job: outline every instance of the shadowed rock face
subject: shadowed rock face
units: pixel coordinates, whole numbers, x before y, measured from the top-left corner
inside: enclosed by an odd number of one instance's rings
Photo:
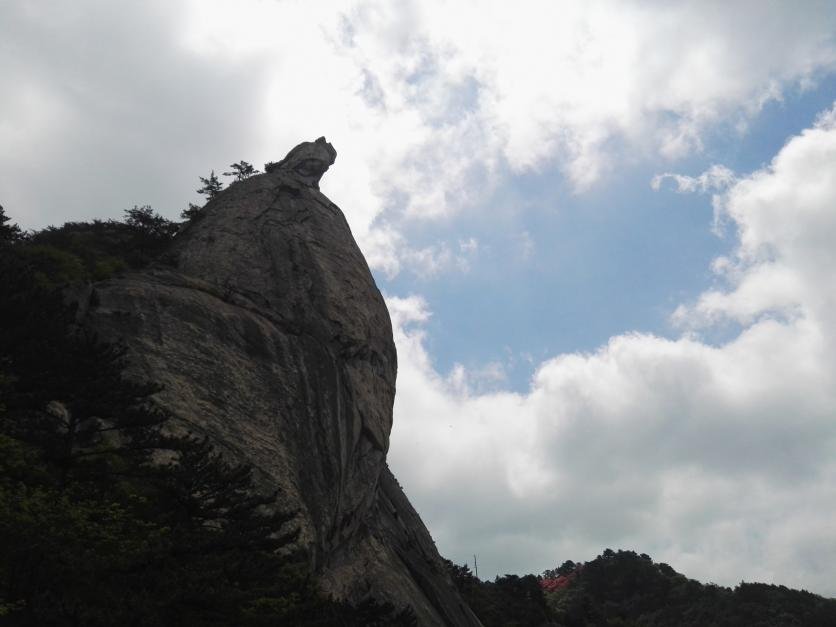
[[[324,138],[300,144],[266,173],[233,184],[205,206],[200,217],[179,234],[163,262],[146,271],[95,284],[79,311],[84,323],[108,339],[121,339],[128,345],[131,370],[166,386],[159,399],[183,427],[207,435],[232,458],[252,464],[265,491],[280,488],[300,514],[301,536],[329,593],[356,601],[370,595],[414,608],[422,625],[479,625],[444,573],[432,539],[386,465],[397,365],[388,311],[341,211],[318,190],[319,179],[335,161],[336,151]]]

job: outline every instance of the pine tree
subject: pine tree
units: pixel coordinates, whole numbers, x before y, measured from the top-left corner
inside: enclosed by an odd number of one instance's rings
[[[232,171],[223,173],[224,176],[234,176],[236,181],[244,180],[260,172],[251,164],[243,160],[237,163],[234,163],[229,166]]]
[[[209,201],[216,197],[219,192],[223,189],[223,185],[215,174],[213,169],[208,177],[198,177],[203,185],[197,192],[206,196]]]
[[[128,227],[130,238],[129,246],[131,253],[129,260],[133,266],[144,266],[159,255],[168,245],[179,229],[179,225],[156,213],[150,206],[146,205],[139,207],[135,205],[132,209],[125,210],[124,224]]]
[[[12,242],[17,241],[22,238],[22,232],[17,224],[6,225],[11,219],[5,215],[4,207],[0,204],[0,241]]]
[[[191,221],[195,219],[200,215],[202,208],[199,206],[192,203],[189,203],[188,207],[181,212],[180,217],[186,220]]]
[[[74,308],[66,305],[60,292],[43,288],[25,262],[11,249],[0,252],[0,270],[11,279],[0,284],[0,362],[14,382],[13,388],[5,390],[3,401],[5,412],[0,426],[4,433],[40,450],[45,461],[56,471],[59,484],[63,485],[79,476],[97,475],[100,479],[104,476],[102,460],[115,454],[133,458],[135,464],[145,463],[151,449],[146,444],[152,430],[167,418],[149,404],[151,395],[160,389],[155,385],[123,378],[125,348],[101,342],[92,333],[72,330]]]
[[[129,228],[150,238],[156,240],[169,240],[178,230],[178,225],[155,212],[149,205],[135,206],[131,209],[124,210],[125,217],[124,222]]]

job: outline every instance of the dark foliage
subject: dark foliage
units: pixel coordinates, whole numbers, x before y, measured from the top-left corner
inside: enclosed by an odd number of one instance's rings
[[[509,576],[499,577],[493,582],[480,582],[466,568],[448,562],[448,571],[459,589],[486,627],[505,625],[560,625],[566,627],[596,626],[675,627],[731,626],[751,627],[805,626],[820,627],[836,624],[836,600],[780,586],[744,582],[732,589],[690,580],[665,563],[654,563],[649,556],[628,551],[613,551],[608,549],[595,559],[583,564],[567,561],[557,568],[545,571],[540,578]],[[541,593],[537,595],[529,578],[533,579]]]
[[[230,164],[231,171],[222,173],[225,176],[230,176],[235,177],[235,181],[239,181],[244,180],[260,172],[251,164],[242,160],[241,162]]]
[[[658,626],[679,625],[685,626],[720,625],[771,626],[799,625],[820,626],[836,624],[836,600],[827,599],[804,591],[790,590],[782,586],[743,583],[732,589],[690,580],[666,564],[653,562],[649,556],[632,552],[606,550],[601,556],[577,569],[569,587],[550,593],[548,601],[565,625],[609,625],[613,624]]]
[[[147,249],[153,250],[164,244],[177,233],[179,226],[156,213],[148,204],[140,207],[135,205],[132,209],[125,210],[124,222],[129,228],[134,236],[131,247],[143,251]]]
[[[186,220],[191,221],[195,220],[201,213],[202,207],[193,203],[189,203],[188,207],[181,212],[180,217]]]
[[[202,187],[196,190],[199,193],[206,196],[209,201],[216,197],[219,192],[223,189],[223,185],[215,174],[213,169],[208,177],[199,177],[202,184]]]
[[[542,576],[545,579],[550,579],[558,577],[571,575],[577,568],[578,564],[571,560],[567,560],[556,569],[549,569],[545,571]]]
[[[5,215],[4,207],[0,204],[0,241],[11,242],[19,240],[23,235],[18,225],[16,224],[7,224],[11,219]]]
[[[533,575],[520,576],[512,575],[499,576],[492,582],[482,582],[473,575],[468,566],[458,566],[445,559],[448,572],[462,595],[486,627],[538,627],[549,624],[550,615],[538,578]]]
[[[32,269],[38,282],[44,287],[54,287],[80,281],[102,280],[125,270],[141,268],[157,258],[167,247],[179,229],[179,225],[160,216],[147,206],[136,207],[125,211],[125,221],[115,221],[69,222],[60,227],[49,227],[32,235],[25,241],[15,246],[18,252]]]
[[[293,515],[275,508],[275,497],[254,497],[249,469],[227,465],[202,439],[169,437],[160,428],[168,417],[153,405],[152,395],[158,388],[123,378],[123,350],[71,329],[72,311],[63,304],[60,294],[43,288],[17,251],[6,245],[0,251],[0,268],[10,281],[2,280],[0,357],[3,392],[0,419],[4,464],[0,478],[0,562],[3,600],[15,624],[32,625],[190,624],[224,625],[236,622],[254,603],[287,598],[289,591],[265,576],[290,567],[295,561],[276,552],[295,537],[285,526]],[[154,461],[160,455],[171,459],[166,465]]]

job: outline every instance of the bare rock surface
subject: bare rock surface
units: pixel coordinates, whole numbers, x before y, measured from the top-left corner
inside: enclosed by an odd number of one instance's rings
[[[421,625],[480,625],[451,584],[430,535],[386,465],[397,367],[389,313],[341,211],[319,191],[318,182],[337,156],[333,147],[322,138],[301,144],[265,173],[233,184],[205,206],[200,216],[179,233],[162,262],[147,270],[95,284],[80,306],[82,322],[107,339],[124,341],[128,347],[130,367],[136,374],[165,385],[158,399],[182,427],[206,435],[232,459],[252,464],[265,491],[279,487],[299,514],[301,537],[328,592],[355,601],[369,596],[414,608]]]

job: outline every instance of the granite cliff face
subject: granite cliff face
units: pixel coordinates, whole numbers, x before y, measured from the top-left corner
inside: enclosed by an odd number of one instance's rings
[[[328,592],[356,601],[368,596],[414,607],[421,625],[480,625],[445,575],[432,539],[386,465],[396,374],[396,357],[388,311],[340,209],[319,192],[318,181],[336,158],[335,149],[322,138],[299,145],[266,173],[235,183],[221,193],[179,234],[163,262],[148,270],[95,284],[80,304],[81,321],[107,339],[120,339],[128,345],[131,370],[166,387],[158,399],[184,428],[207,435],[230,457],[253,465],[265,490],[280,488],[300,514],[301,537]]]

